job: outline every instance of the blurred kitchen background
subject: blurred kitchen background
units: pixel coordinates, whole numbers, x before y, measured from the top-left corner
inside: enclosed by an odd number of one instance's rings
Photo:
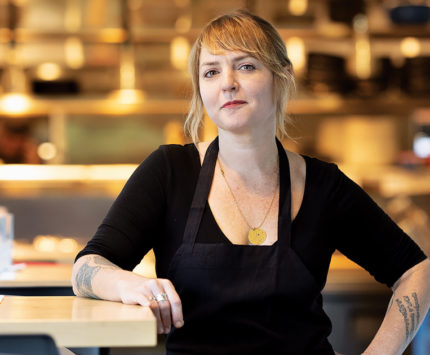
[[[14,260],[71,263],[78,250],[91,237],[115,197],[138,163],[161,144],[189,142],[182,129],[191,89],[187,66],[187,57],[192,44],[202,26],[213,17],[233,9],[246,8],[272,22],[284,38],[297,78],[297,94],[287,108],[295,124],[289,129],[294,139],[282,142],[288,149],[338,163],[341,169],[364,188],[429,255],[430,245],[430,1],[360,0],[55,0],[0,0],[0,204],[15,215]],[[366,281],[362,287],[351,280],[359,268],[335,253],[325,297],[334,319],[334,341],[339,351],[361,350],[378,326],[385,309],[387,294]],[[200,135],[206,140],[217,134],[206,119]],[[144,265],[152,267],[154,257],[149,254]]]

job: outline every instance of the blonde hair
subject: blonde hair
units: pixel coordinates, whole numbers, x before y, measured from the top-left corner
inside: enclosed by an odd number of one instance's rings
[[[276,106],[276,133],[279,138],[289,137],[285,126],[291,123],[291,119],[286,114],[285,109],[288,101],[295,89],[295,83],[292,66],[287,54],[285,44],[276,29],[267,21],[244,10],[238,10],[231,13],[219,16],[206,25],[195,42],[190,53],[188,67],[191,77],[193,93],[190,104],[190,109],[184,125],[185,132],[190,136],[195,144],[199,142],[198,132],[204,113],[204,108],[199,89],[199,64],[200,52],[203,47],[213,52],[219,50],[242,51],[255,57],[271,70],[274,76],[274,87]]]

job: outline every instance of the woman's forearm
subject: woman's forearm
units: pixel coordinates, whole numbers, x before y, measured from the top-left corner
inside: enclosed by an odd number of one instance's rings
[[[425,316],[429,308],[430,300],[430,260],[426,259],[406,272],[396,283],[393,288],[393,294],[384,319],[377,333],[369,346],[363,354],[367,355],[381,354],[388,355],[401,355],[415,335]]]
[[[121,301],[120,290],[118,286],[121,281],[125,279],[140,277],[140,276],[127,271],[123,270],[102,256],[91,254],[79,258],[73,267],[72,280],[73,290],[76,295],[85,297],[96,298],[114,301]]]
[[[158,334],[169,333],[173,323],[178,329],[184,325],[181,300],[172,283],[166,279],[160,279],[146,278],[135,273],[124,270],[115,265],[105,258],[98,255],[84,255],[78,259],[73,268],[72,279],[73,290],[76,295],[85,297],[96,298],[113,301],[120,301],[126,304],[139,304],[143,306],[149,306],[153,312],[157,320]],[[157,297],[163,296],[160,301]]]

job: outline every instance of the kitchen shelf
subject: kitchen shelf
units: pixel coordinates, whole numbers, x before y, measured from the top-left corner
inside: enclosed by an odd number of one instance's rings
[[[85,97],[81,96],[77,98],[66,97],[49,99],[41,98],[32,98],[29,110],[24,113],[13,115],[26,117],[48,115],[59,111],[64,114],[69,115],[118,116],[135,114],[140,115],[177,115],[183,117],[188,112],[189,100],[185,99],[145,99],[135,104],[121,104],[105,97]],[[328,95],[314,98],[302,98],[294,99],[289,103],[288,112],[294,115],[343,115],[347,114],[364,115],[408,115],[416,108],[430,107],[429,98],[395,97],[367,98],[360,99],[356,98],[346,98],[336,95]],[[12,115],[0,109],[0,115],[8,116]]]
[[[67,38],[72,36],[79,37],[82,41],[92,43],[123,43],[127,38],[127,33],[124,29],[118,28],[105,28],[93,30],[82,30],[77,32],[55,31],[39,31],[20,28],[15,30],[14,38],[17,43],[51,42],[65,41]],[[0,28],[0,43],[8,43],[12,38],[12,32],[5,28]]]
[[[63,31],[59,30],[53,31],[43,31],[25,28],[17,28],[14,35],[16,42],[21,43],[63,41],[72,36],[79,37],[84,43],[121,43],[128,39],[134,43],[138,44],[157,43],[170,43],[173,38],[177,36],[183,36],[192,41],[196,38],[201,30],[201,28],[192,28],[188,31],[184,33],[180,32],[173,28],[158,28],[133,28],[129,38],[126,30],[121,28],[84,29],[74,32]],[[353,30],[347,26],[337,27],[336,24],[328,23],[326,27],[319,28],[317,27],[307,28],[291,27],[291,28],[275,26],[283,38],[296,37],[313,40],[320,40],[349,41],[353,38]],[[416,37],[422,39],[430,38],[430,26],[398,26],[392,25],[386,28],[369,31],[370,39],[401,39],[405,37]],[[12,32],[6,28],[0,28],[0,43],[8,43],[12,37]]]
[[[137,164],[108,164],[106,165],[0,165],[0,189],[35,187],[33,188],[60,186],[74,188],[79,185],[86,185],[90,186],[102,184],[116,186],[120,189],[135,169]],[[340,169],[352,179],[362,186],[371,186],[377,189],[380,194],[385,197],[392,197],[399,194],[413,195],[430,194],[430,168],[422,167],[410,170],[396,166],[351,166],[339,164]]]

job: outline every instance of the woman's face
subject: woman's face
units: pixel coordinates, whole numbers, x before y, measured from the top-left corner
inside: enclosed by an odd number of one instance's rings
[[[239,134],[248,132],[261,128],[274,130],[275,124],[275,105],[273,93],[273,74],[262,62],[246,53],[239,51],[224,51],[213,54],[203,47],[200,54],[199,79],[200,94],[207,113],[219,129]]]

